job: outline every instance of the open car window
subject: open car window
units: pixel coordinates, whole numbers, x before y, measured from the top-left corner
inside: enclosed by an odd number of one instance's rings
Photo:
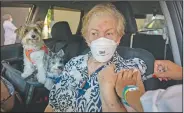
[[[165,19],[163,15],[158,15],[154,16],[151,14],[147,14],[145,18],[143,19],[138,19],[136,20],[138,25],[138,31],[142,33],[149,34],[158,35],[162,35],[164,32],[165,26],[166,28],[166,23]]]
[[[51,34],[51,29],[54,24],[55,23],[61,21],[67,21],[69,24],[70,28],[72,32],[72,34],[76,34],[77,29],[80,21],[80,14],[81,14],[80,10],[71,9],[67,8],[58,7],[52,6],[48,11],[46,17],[45,16],[44,27],[43,33],[44,35],[44,39],[50,38],[52,37]]]
[[[163,28],[165,24],[165,20],[163,19],[153,19],[152,21],[148,23],[145,27],[147,29],[156,29],[154,30],[158,29],[162,29]]]
[[[2,16],[6,14],[10,14],[11,15],[13,19],[12,23],[14,24],[16,28],[20,27],[20,26],[25,24],[28,19],[33,6],[35,5],[28,4],[30,5],[20,6],[15,6],[7,7],[9,6],[3,7],[1,7],[1,14]],[[1,46],[4,45],[4,32],[5,32],[3,28],[3,25],[4,19],[1,19]],[[17,37],[16,43],[20,43],[20,41]],[[19,15],[20,15],[20,16],[16,16]],[[19,17],[21,16],[21,18]]]

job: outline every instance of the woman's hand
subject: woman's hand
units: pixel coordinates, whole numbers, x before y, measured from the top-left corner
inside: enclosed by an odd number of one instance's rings
[[[118,96],[122,98],[122,93],[125,86],[130,85],[134,85],[138,87],[139,87],[139,89],[142,95],[145,91],[144,86],[142,81],[140,72],[137,70],[129,69],[131,70],[123,70],[118,73],[118,77],[117,79],[115,88],[118,95]]]
[[[133,74],[133,70],[123,70],[119,72],[118,75],[115,88],[118,95],[118,96],[122,98],[122,92],[125,86],[130,85],[136,85],[136,76],[134,76],[135,72]]]
[[[130,69],[131,70],[123,70],[119,72],[118,77],[117,79],[115,89],[116,87],[116,91],[119,97],[123,98],[122,95],[123,91],[125,87],[125,86],[130,85],[134,85],[138,87],[139,89],[139,90],[128,92],[127,92],[126,96],[126,100],[129,105],[137,111],[139,112],[143,112],[142,106],[140,101],[140,97],[142,96],[145,91],[144,86],[142,81],[140,72],[138,70],[134,70]]]
[[[153,75],[157,77],[157,79],[158,77],[160,81],[165,80],[171,79],[176,80],[182,80],[182,67],[168,60],[156,60],[154,66],[154,73]]]
[[[104,90],[111,89],[109,90],[114,90],[115,86],[116,79],[117,77],[115,71],[114,73],[115,66],[116,65],[112,64],[106,67],[102,70],[99,72],[98,77],[99,86],[102,87],[103,87]]]

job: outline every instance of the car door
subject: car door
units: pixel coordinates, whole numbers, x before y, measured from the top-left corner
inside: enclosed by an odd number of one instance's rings
[[[175,63],[177,63],[177,64],[182,66],[183,64],[183,53],[182,49],[184,48],[182,48],[183,42],[182,44],[183,40],[183,21],[182,23],[183,19],[183,6],[182,8],[183,1],[179,0],[181,1],[159,1],[164,15],[166,18],[169,34],[170,41],[172,50]]]

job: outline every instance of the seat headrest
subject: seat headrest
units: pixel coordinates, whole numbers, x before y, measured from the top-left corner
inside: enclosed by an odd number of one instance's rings
[[[137,27],[133,11],[130,3],[126,1],[115,1],[117,2],[113,2],[113,3],[116,7],[124,16],[126,22],[125,29],[125,33],[136,33],[137,31]]]
[[[72,37],[72,33],[70,28],[68,22],[64,21],[60,21],[60,22],[55,23],[52,28],[51,32],[52,38],[59,40],[67,41]]]

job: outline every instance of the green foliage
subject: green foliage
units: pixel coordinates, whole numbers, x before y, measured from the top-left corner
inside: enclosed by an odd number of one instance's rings
[[[52,9],[49,9],[47,15],[47,24],[49,27],[52,19]]]

